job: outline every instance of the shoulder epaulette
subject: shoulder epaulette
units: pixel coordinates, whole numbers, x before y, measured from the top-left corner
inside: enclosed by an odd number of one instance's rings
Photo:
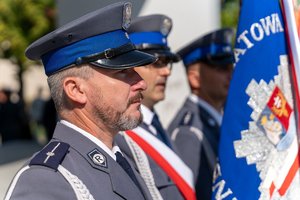
[[[29,164],[29,166],[34,165],[39,165],[48,167],[53,169],[56,170],[63,160],[68,151],[70,145],[66,143],[62,142],[54,141],[55,142],[51,142],[46,146],[38,153],[33,157]]]
[[[193,112],[189,111],[188,111],[183,115],[183,119],[182,117],[180,124],[181,125],[187,126],[192,125],[193,116]]]

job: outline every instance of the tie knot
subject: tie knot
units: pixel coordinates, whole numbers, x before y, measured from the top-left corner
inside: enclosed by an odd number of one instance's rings
[[[123,157],[123,155],[118,151],[115,153],[116,157],[116,158],[121,157]]]
[[[131,168],[130,165],[127,160],[123,157],[122,153],[121,153],[117,151],[115,154],[116,156],[116,161],[124,170],[125,168],[125,171],[130,168]]]
[[[152,120],[151,124],[155,126],[158,124],[160,124],[158,115],[155,113]]]
[[[124,162],[124,158],[125,159],[122,154],[118,151],[114,154],[116,155],[116,160],[118,163],[123,162]]]

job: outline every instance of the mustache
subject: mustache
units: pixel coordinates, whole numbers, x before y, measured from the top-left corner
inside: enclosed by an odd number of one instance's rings
[[[166,79],[160,79],[155,83],[158,84],[166,84],[167,80],[166,82]]]
[[[135,96],[131,97],[128,102],[128,106],[131,104],[142,101],[143,97],[144,98],[141,92],[138,92]]]

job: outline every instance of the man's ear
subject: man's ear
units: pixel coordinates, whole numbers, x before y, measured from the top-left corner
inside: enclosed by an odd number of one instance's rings
[[[87,100],[86,94],[85,93],[83,89],[83,80],[77,77],[68,77],[64,79],[63,84],[63,88],[66,94],[70,100],[80,104],[85,104]]]
[[[187,76],[190,86],[192,90],[199,89],[200,87],[200,65],[196,63],[192,65],[186,70],[188,70],[187,72]]]

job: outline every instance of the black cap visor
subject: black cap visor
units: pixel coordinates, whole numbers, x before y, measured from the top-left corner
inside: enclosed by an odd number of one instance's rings
[[[171,52],[172,51],[160,49],[153,49],[151,50],[145,50],[144,52],[148,53],[157,57],[164,57],[168,59],[174,63],[178,62],[181,59],[179,55]]]
[[[201,61],[206,63],[212,65],[224,66],[229,64],[233,64],[235,60],[233,54],[223,54],[221,55],[214,56],[210,57],[212,56],[207,56],[207,57],[201,60]]]
[[[113,69],[125,69],[133,67],[142,66],[144,66],[155,62],[158,59],[154,56],[137,50],[133,50],[111,58],[106,58],[100,59],[96,61],[90,62],[92,65],[97,66],[102,68]]]

